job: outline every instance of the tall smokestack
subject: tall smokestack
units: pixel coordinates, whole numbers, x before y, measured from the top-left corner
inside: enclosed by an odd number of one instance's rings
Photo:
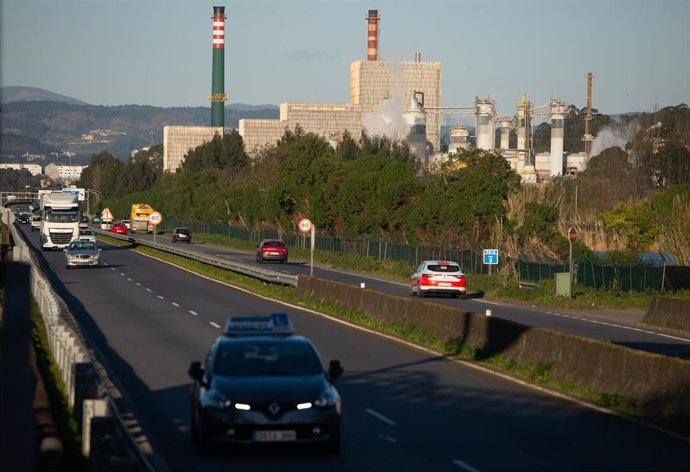
[[[367,57],[368,61],[377,61],[378,49],[378,22],[380,18],[378,15],[378,10],[369,10],[368,15],[366,18],[368,21],[368,55]]]
[[[224,128],[224,103],[227,99],[224,89],[224,23],[225,21],[224,6],[213,6],[213,26],[212,45],[213,49],[212,66],[212,89],[210,98],[211,104],[211,126]]]

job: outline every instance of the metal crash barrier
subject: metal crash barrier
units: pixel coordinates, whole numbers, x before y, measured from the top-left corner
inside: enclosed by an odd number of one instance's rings
[[[130,236],[121,235],[106,231],[94,229],[96,233],[116,239],[129,242],[138,245],[145,246],[207,264],[261,280],[266,282],[296,287],[298,282],[298,276],[238,262],[225,260],[188,249],[183,249],[179,247],[172,247],[160,244]]]
[[[35,255],[31,252],[20,231],[11,224],[11,232],[16,244],[13,254],[16,260],[30,265],[30,283],[31,293],[39,308],[47,334],[49,347],[65,387],[65,395],[72,410],[79,429],[82,434],[82,450],[89,460],[89,469],[94,470],[124,471],[139,470],[151,471],[167,469],[163,461],[155,455],[149,442],[104,366],[105,358],[100,355],[95,343],[89,342],[88,335],[83,334],[68,307],[51,285]]]

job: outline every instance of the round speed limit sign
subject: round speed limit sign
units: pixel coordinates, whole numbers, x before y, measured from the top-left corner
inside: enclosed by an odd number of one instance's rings
[[[299,220],[298,226],[300,231],[304,233],[307,233],[311,231],[312,227],[312,223],[310,219],[306,218]]]
[[[154,225],[159,225],[162,221],[162,216],[160,212],[156,211],[152,212],[149,217],[149,222]]]

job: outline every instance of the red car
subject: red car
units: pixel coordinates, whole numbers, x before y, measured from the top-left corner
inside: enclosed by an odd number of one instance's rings
[[[440,261],[423,261],[411,278],[410,285],[410,294],[422,297],[431,294],[449,294],[456,298],[460,298],[466,294],[466,280],[464,272],[456,262]]]
[[[288,260],[288,248],[284,241],[273,239],[264,239],[259,245],[256,254],[256,263],[262,263],[267,260],[275,261],[279,261],[284,264],[286,264]]]
[[[119,222],[118,223],[114,223],[111,228],[111,232],[123,235],[127,235],[128,233],[127,227],[123,223]]]

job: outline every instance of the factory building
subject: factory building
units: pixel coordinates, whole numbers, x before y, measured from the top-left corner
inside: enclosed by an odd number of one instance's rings
[[[223,137],[224,127],[184,126],[175,126],[169,125],[164,127],[163,140],[163,147],[164,151],[163,160],[163,171],[175,172],[182,163],[187,153],[199,146],[211,141],[216,133]]]
[[[307,103],[289,102],[280,104],[280,115],[278,120],[262,119],[243,119],[239,121],[239,132],[243,139],[246,152],[250,155],[255,155],[263,146],[275,144],[284,134],[286,130],[293,131],[298,125],[306,132],[312,132],[323,136],[333,143],[337,142],[345,130],[349,131],[353,138],[357,140],[361,135],[361,121],[362,115],[359,109],[348,104],[330,103]]]
[[[415,96],[420,97],[422,107],[439,108],[441,104],[441,62],[422,62],[420,54],[416,53],[414,61],[404,62],[378,61],[377,35],[378,11],[372,9],[366,18],[369,22],[367,60],[353,62],[350,66],[350,103],[281,103],[279,120],[240,120],[239,132],[243,138],[247,154],[254,155],[262,146],[274,144],[284,134],[286,129],[293,130],[298,125],[306,132],[318,134],[332,141],[337,141],[344,131],[348,131],[354,139],[358,139],[364,129],[370,135],[386,135],[392,139],[407,139],[412,125],[417,131],[424,128],[417,119],[410,122],[408,114],[417,112],[413,105]],[[426,151],[431,154],[440,150],[440,114],[438,110],[430,110],[425,113],[425,137],[420,138],[428,144]]]

